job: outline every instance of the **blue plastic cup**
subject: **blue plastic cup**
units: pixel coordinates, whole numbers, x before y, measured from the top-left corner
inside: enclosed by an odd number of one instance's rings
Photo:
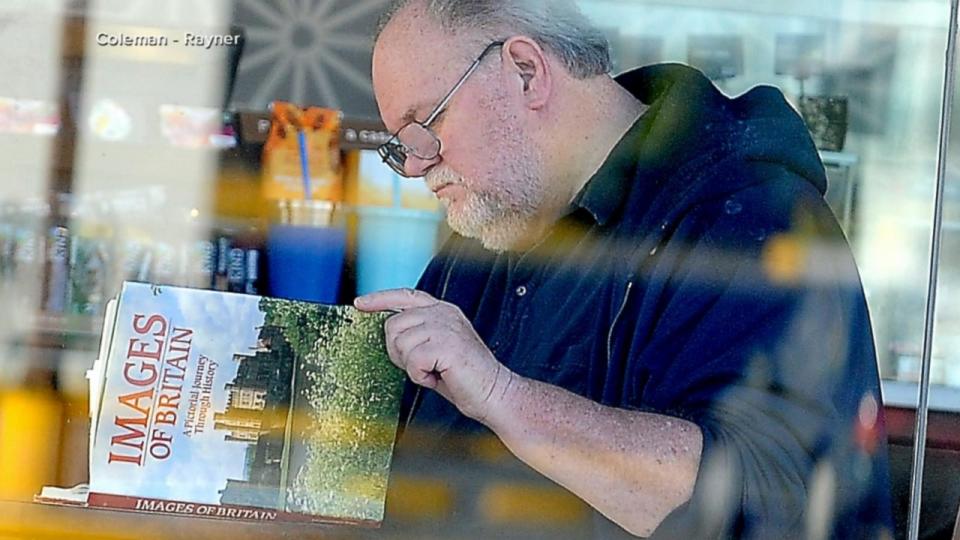
[[[427,265],[435,253],[438,228],[441,218],[440,213],[403,208],[366,206],[357,208],[358,225],[356,269],[357,273],[357,294],[361,295],[380,290],[415,286]]]
[[[346,247],[346,230],[342,227],[333,226],[331,205],[321,206],[309,211],[301,205],[287,206],[286,210],[293,208],[293,212],[280,218],[285,222],[271,226],[267,239],[267,250],[270,294],[275,297],[332,304],[338,300]]]

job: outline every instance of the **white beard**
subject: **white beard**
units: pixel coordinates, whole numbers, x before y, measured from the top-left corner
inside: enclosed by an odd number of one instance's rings
[[[479,239],[484,248],[494,251],[504,251],[516,245],[528,234],[543,201],[542,183],[528,164],[514,163],[508,172],[513,173],[509,181],[504,183],[505,178],[487,183],[493,187],[483,191],[473,191],[460,176],[442,165],[430,170],[424,179],[432,190],[447,184],[459,185],[464,191],[463,199],[452,205],[448,199],[440,199],[447,211],[447,222],[454,231],[466,237]],[[508,183],[517,183],[517,189],[511,189]]]

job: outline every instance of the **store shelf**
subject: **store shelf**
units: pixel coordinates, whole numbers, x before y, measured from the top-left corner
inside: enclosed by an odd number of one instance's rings
[[[370,119],[354,118],[346,117],[341,120],[340,148],[344,150],[359,149],[374,149],[392,136],[380,121]],[[256,111],[238,111],[239,121],[240,139],[243,144],[263,144],[269,134],[271,117],[269,113]]]

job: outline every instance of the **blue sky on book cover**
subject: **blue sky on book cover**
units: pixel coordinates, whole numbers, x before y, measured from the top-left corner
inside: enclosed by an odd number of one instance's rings
[[[237,375],[238,363],[234,361],[234,355],[255,349],[264,317],[258,306],[259,297],[169,288],[156,288],[143,284],[126,284],[118,311],[100,417],[101,425],[96,434],[95,451],[91,465],[91,490],[102,492],[218,504],[221,490],[228,478],[240,478],[244,471],[246,445],[225,439],[222,431],[213,428],[213,413],[226,409],[227,395],[221,390]],[[133,418],[139,413],[118,401],[118,396],[144,389],[126,382],[124,370],[131,341],[142,340],[145,336],[135,331],[134,320],[138,316],[143,330],[149,317],[160,314],[166,321],[164,356],[160,360],[153,399],[142,399],[139,403],[141,409],[149,405],[152,417],[147,425],[162,430],[161,440],[150,442],[153,434],[144,432],[141,449],[122,447],[116,450],[140,458],[140,464],[124,461],[108,462],[112,437],[127,431],[116,426],[114,418]],[[182,380],[169,362],[184,355],[172,349],[170,343],[178,330],[192,332]],[[201,357],[205,366],[200,382],[202,388],[214,366],[212,388],[209,405],[203,405],[199,398],[206,394],[195,387]],[[172,410],[176,413],[175,425],[157,424],[155,414]],[[149,380],[149,375],[138,368],[134,357],[130,376]],[[192,392],[201,392],[195,398],[192,430],[187,424]],[[198,431],[201,405],[205,410],[205,425]],[[150,338],[162,328],[155,322],[146,336]],[[176,409],[159,406],[163,395],[167,404],[178,402]],[[164,368],[168,376],[164,385]]]

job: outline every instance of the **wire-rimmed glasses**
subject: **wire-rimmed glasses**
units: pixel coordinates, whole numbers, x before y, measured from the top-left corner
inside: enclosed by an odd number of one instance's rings
[[[401,127],[389,140],[378,147],[378,152],[384,162],[400,175],[406,177],[411,177],[415,175],[407,174],[405,166],[407,158],[410,154],[424,161],[434,160],[441,152],[441,142],[430,126],[444,110],[454,95],[463,85],[469,77],[478,67],[486,55],[492,50],[503,45],[505,41],[496,41],[489,44],[472,63],[453,87],[423,121],[412,121]]]

